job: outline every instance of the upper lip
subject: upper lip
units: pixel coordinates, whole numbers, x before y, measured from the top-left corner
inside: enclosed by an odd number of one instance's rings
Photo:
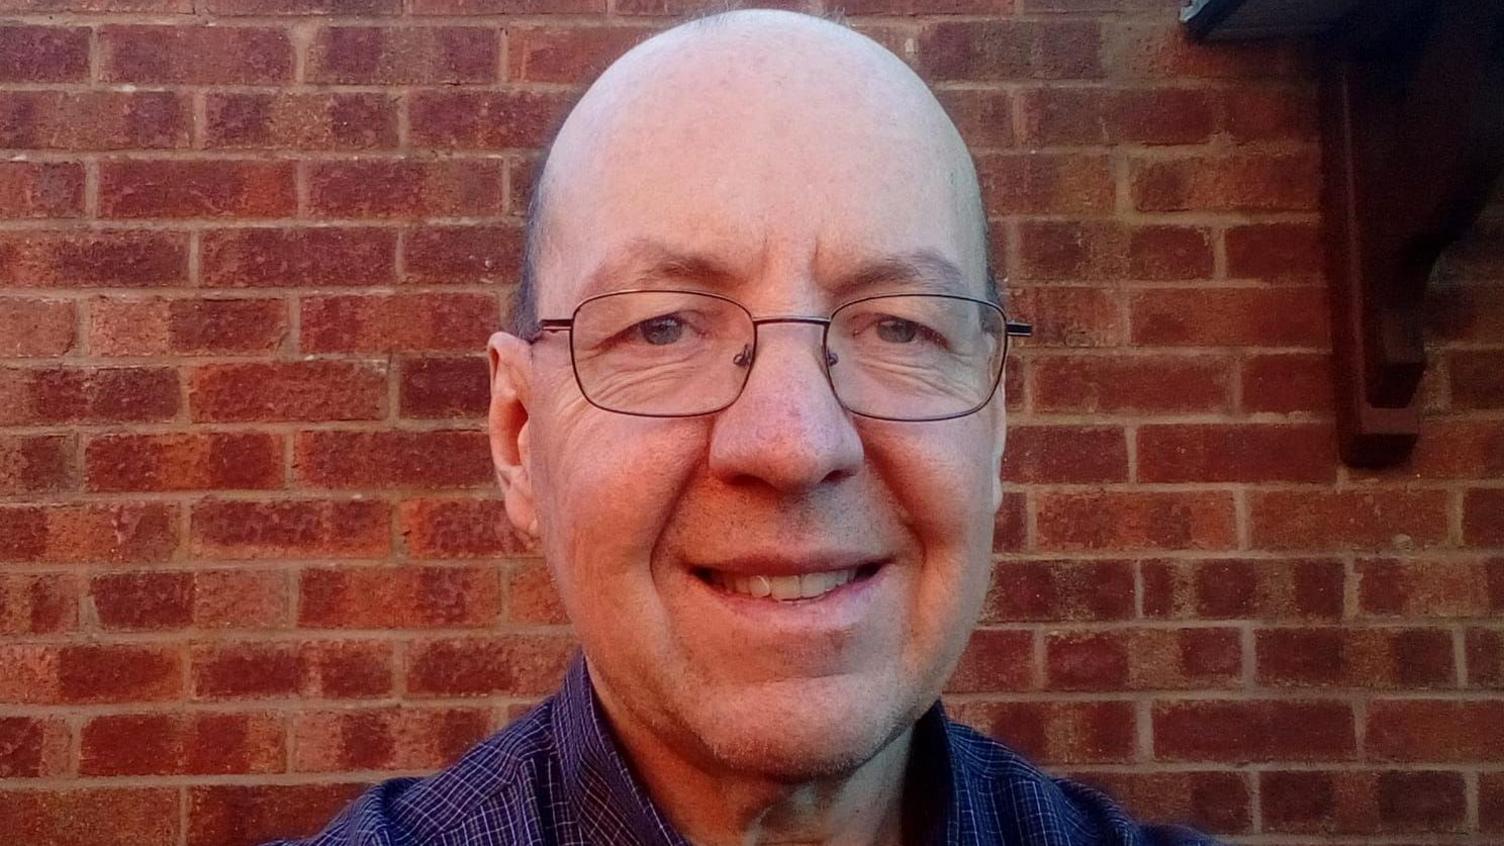
[[[883,564],[883,556],[849,552],[821,552],[803,555],[773,554],[751,555],[741,555],[709,562],[695,562],[694,570],[712,570],[728,574],[743,576],[789,576],[857,569],[869,565]]]

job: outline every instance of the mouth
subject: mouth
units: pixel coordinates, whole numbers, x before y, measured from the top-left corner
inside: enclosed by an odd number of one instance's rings
[[[872,563],[853,568],[791,575],[747,575],[704,568],[694,569],[694,575],[703,582],[718,590],[726,593],[785,604],[800,604],[818,600],[849,584],[863,582],[872,578],[882,567],[882,563]]]

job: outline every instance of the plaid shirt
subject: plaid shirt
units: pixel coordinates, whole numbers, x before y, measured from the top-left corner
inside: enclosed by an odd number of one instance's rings
[[[688,846],[646,794],[626,764],[600,712],[582,656],[575,658],[560,691],[516,722],[479,744],[452,766],[426,779],[400,778],[381,783],[361,795],[320,834],[305,841],[282,841],[275,846],[490,846],[517,844],[545,846]],[[1086,787],[1046,775],[1003,745],[948,719],[938,702],[916,725],[908,785],[926,785],[929,791],[905,791],[920,801],[905,808],[906,842],[920,844],[1003,844],[1010,846],[1211,846],[1212,842],[1189,830],[1169,827],[1142,827],[1129,820],[1106,796]]]

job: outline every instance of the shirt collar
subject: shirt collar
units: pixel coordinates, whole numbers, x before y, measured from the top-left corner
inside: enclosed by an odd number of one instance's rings
[[[564,777],[564,789],[591,842],[653,846],[689,846],[657,808],[633,774],[607,722],[593,688],[583,653],[576,653],[554,702],[552,720]],[[977,837],[972,789],[957,753],[951,724],[939,700],[916,722],[905,780],[904,842],[920,844],[966,844]]]

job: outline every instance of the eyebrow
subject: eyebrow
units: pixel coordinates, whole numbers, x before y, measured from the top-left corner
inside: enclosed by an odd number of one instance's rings
[[[693,283],[721,289],[732,287],[737,280],[736,272],[714,259],[700,254],[676,252],[659,242],[644,238],[632,241],[617,255],[606,260],[586,277],[582,298],[617,290],[645,287],[664,281]],[[837,278],[829,287],[830,293],[838,299],[855,297],[877,289],[970,296],[975,296],[958,266],[934,249],[922,249],[886,256],[868,261]]]

